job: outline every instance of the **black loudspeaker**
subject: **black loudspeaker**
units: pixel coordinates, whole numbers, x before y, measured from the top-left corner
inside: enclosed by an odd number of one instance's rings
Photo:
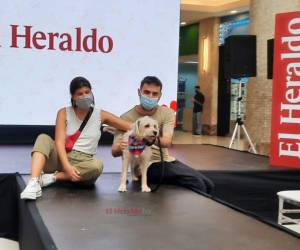
[[[224,62],[225,76],[227,79],[232,78],[251,77],[256,76],[256,36],[252,35],[233,35],[226,38],[225,41]]]
[[[274,39],[269,39],[267,42],[267,77],[268,79],[272,79],[273,77],[273,64],[274,48]]]
[[[226,79],[224,73],[224,46],[220,46],[219,49],[219,64],[218,85],[218,103],[217,124],[217,135],[220,136],[226,136],[230,131],[230,112],[231,90],[231,83],[230,79]]]

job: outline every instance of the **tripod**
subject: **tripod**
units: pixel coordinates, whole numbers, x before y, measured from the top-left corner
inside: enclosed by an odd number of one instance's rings
[[[238,85],[238,91],[239,95],[237,100],[238,102],[237,118],[235,124],[234,132],[233,132],[229,147],[231,149],[236,136],[237,134],[237,145],[239,145],[240,139],[240,129],[242,128],[250,145],[250,149],[256,154],[257,154],[257,152],[255,148],[247,131],[241,116],[241,106],[242,96],[241,85],[241,80],[240,78]]]

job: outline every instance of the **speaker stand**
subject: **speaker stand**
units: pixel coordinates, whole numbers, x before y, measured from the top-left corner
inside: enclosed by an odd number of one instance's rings
[[[256,155],[257,153],[257,152],[253,143],[247,131],[243,121],[241,117],[241,103],[242,99],[241,88],[241,80],[240,78],[238,85],[239,85],[238,90],[239,91],[238,102],[237,119],[236,119],[234,131],[232,135],[229,147],[231,149],[237,134],[237,145],[239,145],[240,141],[240,136],[241,128],[242,128],[250,145],[250,150],[252,150]]]

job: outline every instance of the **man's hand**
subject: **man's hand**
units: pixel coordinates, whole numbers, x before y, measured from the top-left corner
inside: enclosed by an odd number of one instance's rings
[[[153,144],[156,142],[157,138],[156,136],[147,136],[143,138],[148,142],[148,143]]]
[[[123,152],[128,146],[128,141],[124,139],[123,138],[120,142],[120,147],[122,151]]]
[[[112,146],[112,154],[115,158],[116,157],[122,156],[123,151],[128,147],[128,141],[123,139],[118,140],[120,141],[115,142]]]
[[[66,172],[72,182],[77,182],[81,181],[82,177],[81,179],[80,172],[74,167],[72,166],[66,170]]]

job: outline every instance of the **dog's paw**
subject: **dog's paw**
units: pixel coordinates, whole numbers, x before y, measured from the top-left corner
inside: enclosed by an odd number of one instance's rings
[[[142,186],[142,192],[151,192],[151,190],[148,186],[144,186],[143,188]]]
[[[121,192],[126,192],[127,190],[126,185],[120,185],[118,191]]]

